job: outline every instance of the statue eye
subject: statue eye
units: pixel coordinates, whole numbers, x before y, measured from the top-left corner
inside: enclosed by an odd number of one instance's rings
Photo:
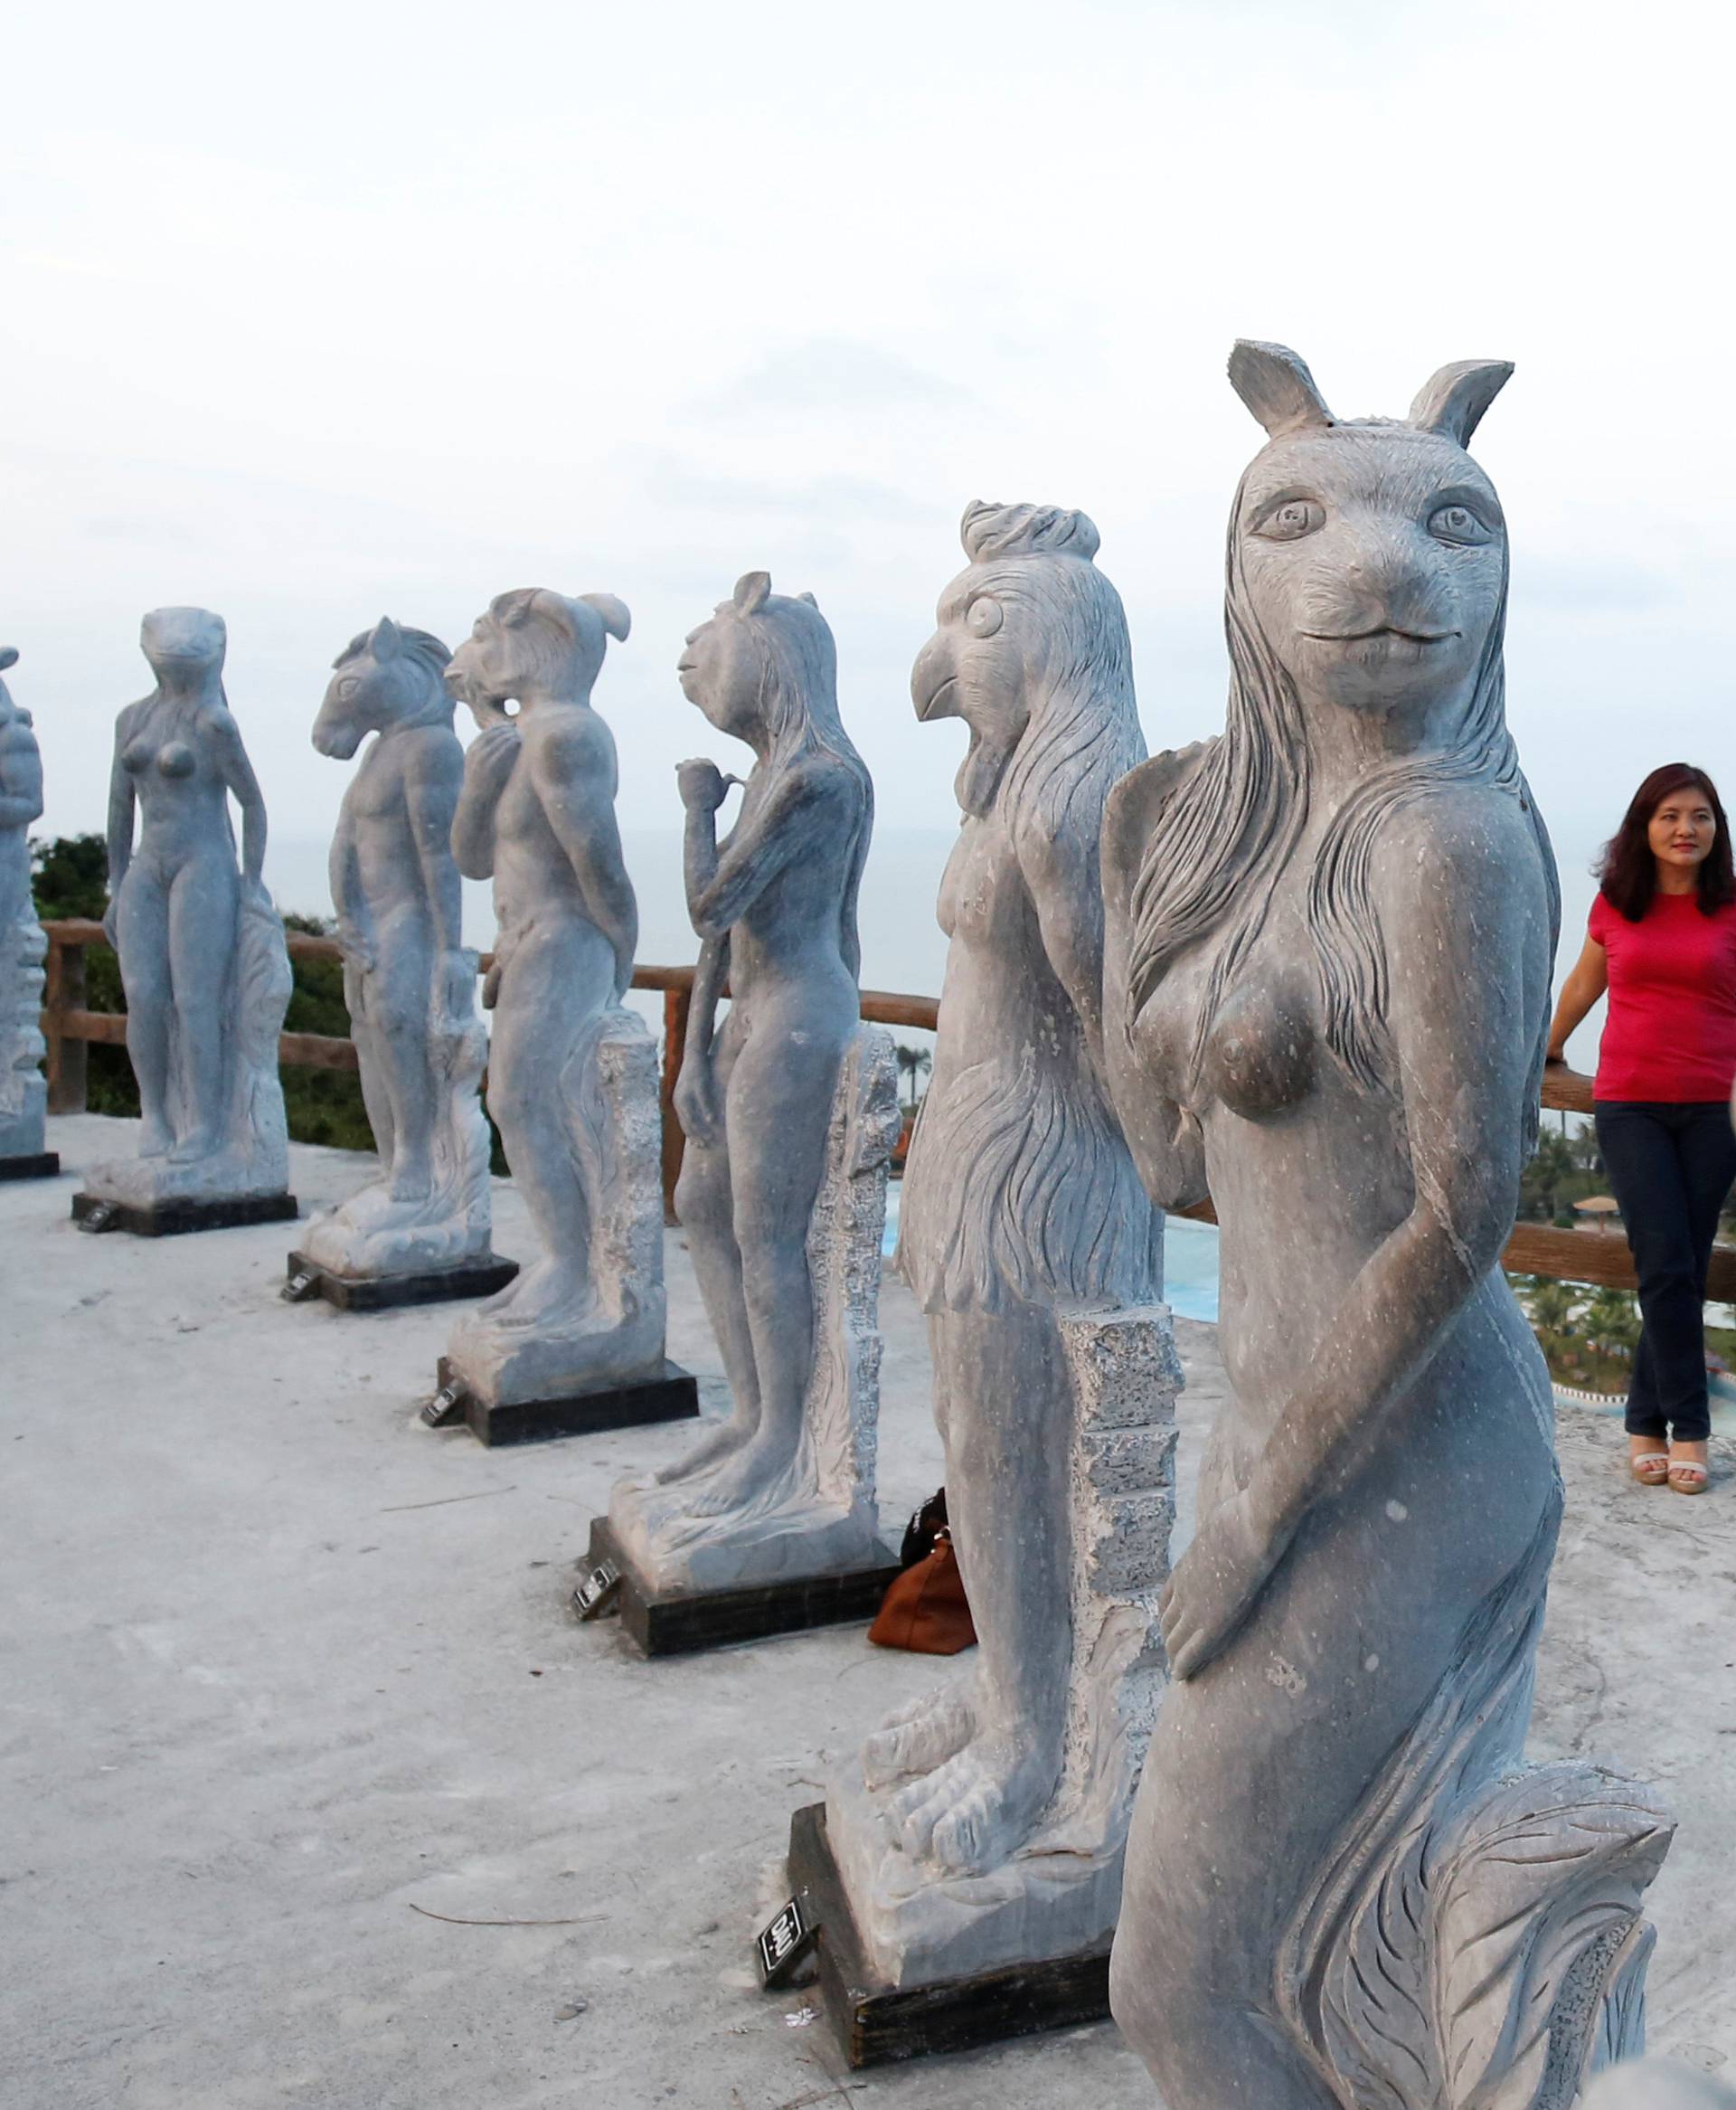
[[[345,677],[339,684],[338,692],[341,700],[348,701],[354,697],[360,686],[359,677]]]
[[[1436,509],[1428,522],[1429,532],[1438,539],[1464,545],[1478,545],[1489,544],[1494,538],[1493,531],[1468,506],[1449,503]]]
[[[1005,613],[1000,603],[990,596],[983,595],[973,601],[966,613],[966,627],[971,635],[982,639],[992,637],[1001,629]]]
[[[1325,523],[1325,510],[1317,502],[1308,499],[1291,499],[1278,506],[1259,524],[1256,532],[1268,539],[1285,541],[1299,539],[1318,530]]]

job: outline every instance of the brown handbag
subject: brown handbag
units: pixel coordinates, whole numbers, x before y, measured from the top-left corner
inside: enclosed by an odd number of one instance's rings
[[[867,1638],[876,1645],[938,1655],[953,1655],[976,1643],[976,1636],[949,1531],[944,1526],[936,1532],[932,1551],[904,1570],[890,1585]]]

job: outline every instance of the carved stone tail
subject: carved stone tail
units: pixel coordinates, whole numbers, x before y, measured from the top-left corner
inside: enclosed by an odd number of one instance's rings
[[[1279,1958],[1278,1995],[1288,2023],[1344,2110],[1569,2110],[1593,2070],[1644,2048],[1644,1977],[1654,1937],[1640,1906],[1673,1838],[1674,1821],[1646,1788],[1592,1761],[1524,1767],[1518,1761],[1530,1712],[1533,1663],[1560,1512],[1554,1505],[1524,1563],[1468,1625],[1458,1659],[1370,1795],[1288,1936]]]

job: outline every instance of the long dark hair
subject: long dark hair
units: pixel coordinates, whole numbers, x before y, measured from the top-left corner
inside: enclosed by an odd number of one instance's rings
[[[1677,762],[1656,768],[1640,783],[1614,837],[1606,845],[1596,870],[1602,894],[1625,919],[1637,923],[1651,906],[1656,889],[1656,861],[1649,845],[1648,826],[1660,803],[1670,794],[1692,787],[1703,792],[1712,811],[1717,829],[1712,849],[1696,872],[1700,913],[1709,915],[1736,901],[1736,872],[1728,821],[1712,781],[1702,769]]]

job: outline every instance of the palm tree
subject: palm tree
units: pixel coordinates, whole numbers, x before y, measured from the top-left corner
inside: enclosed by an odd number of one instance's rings
[[[1641,1322],[1633,1293],[1611,1288],[1600,1288],[1590,1301],[1585,1314],[1585,1329],[1588,1339],[1608,1356],[1621,1358],[1631,1356],[1638,1342]]]
[[[1571,1333],[1577,1298],[1574,1291],[1565,1284],[1551,1278],[1533,1276],[1526,1283],[1523,1294],[1523,1301],[1534,1329],[1540,1334],[1561,1338]]]
[[[918,1078],[929,1074],[932,1067],[932,1055],[929,1049],[897,1043],[896,1055],[899,1071],[909,1079],[910,1086],[908,1110],[914,1113],[918,1102],[916,1087]]]

